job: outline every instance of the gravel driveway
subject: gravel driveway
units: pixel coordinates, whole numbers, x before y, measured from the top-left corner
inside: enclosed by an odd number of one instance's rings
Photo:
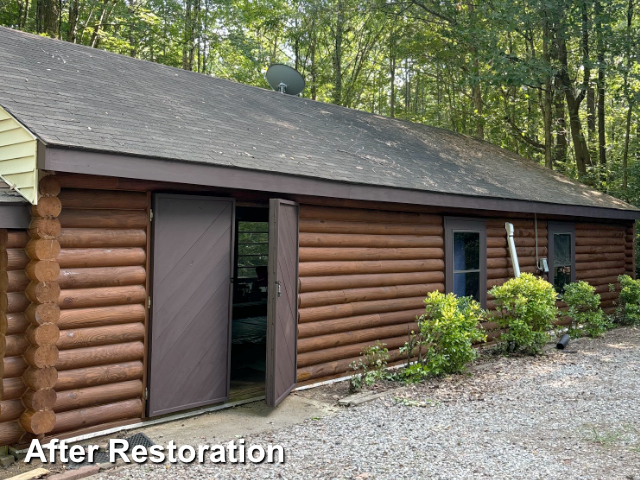
[[[325,479],[526,478],[640,479],[640,329],[626,328],[611,331],[602,339],[572,341],[566,351],[548,350],[547,355],[536,358],[487,358],[471,368],[472,375],[461,375],[389,392],[385,397],[362,406],[349,408],[331,416],[258,436],[245,438],[247,444],[281,443],[285,448],[287,459],[285,465],[141,465],[108,472],[95,478],[166,479],[223,479],[250,478]],[[342,384],[303,392],[298,394],[328,398],[346,393]]]

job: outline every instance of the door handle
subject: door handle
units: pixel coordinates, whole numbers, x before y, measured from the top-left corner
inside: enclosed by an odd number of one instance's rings
[[[281,297],[281,286],[280,281],[276,281],[277,289],[277,297]]]

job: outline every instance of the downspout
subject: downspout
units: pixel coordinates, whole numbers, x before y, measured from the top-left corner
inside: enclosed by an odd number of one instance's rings
[[[507,240],[510,254],[512,262],[513,271],[516,278],[520,277],[520,271],[517,253],[514,241],[514,227],[512,223],[505,223],[505,227],[507,234]]]

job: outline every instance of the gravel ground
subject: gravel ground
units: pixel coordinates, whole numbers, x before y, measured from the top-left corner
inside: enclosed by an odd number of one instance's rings
[[[352,479],[495,478],[640,479],[640,329],[626,328],[611,331],[602,339],[572,341],[565,352],[549,349],[546,355],[535,358],[485,358],[472,367],[469,374],[390,391],[382,399],[323,418],[246,439],[247,444],[281,443],[287,456],[284,465],[217,465],[207,464],[141,465],[104,473],[95,478],[162,479],[259,479],[263,478],[310,479]],[[299,393],[330,399],[345,392],[342,384]]]

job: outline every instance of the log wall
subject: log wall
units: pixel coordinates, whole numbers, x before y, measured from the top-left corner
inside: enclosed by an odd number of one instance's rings
[[[0,308],[0,349],[3,368],[0,410],[0,444],[24,443],[34,436],[48,436],[80,431],[85,428],[124,420],[141,418],[143,414],[143,387],[147,309],[148,194],[143,192],[93,191],[65,188],[55,197],[57,208],[42,199],[32,210],[34,220],[29,231],[0,231],[0,283],[3,287]]]
[[[401,356],[398,349],[404,344],[410,331],[416,327],[415,318],[422,313],[424,299],[429,292],[444,289],[443,218],[435,215],[335,208],[302,205],[300,209],[300,226],[298,382],[302,384],[328,377],[343,375],[349,370],[349,365],[358,359],[362,350],[376,340],[386,343],[393,360],[399,360]]]

